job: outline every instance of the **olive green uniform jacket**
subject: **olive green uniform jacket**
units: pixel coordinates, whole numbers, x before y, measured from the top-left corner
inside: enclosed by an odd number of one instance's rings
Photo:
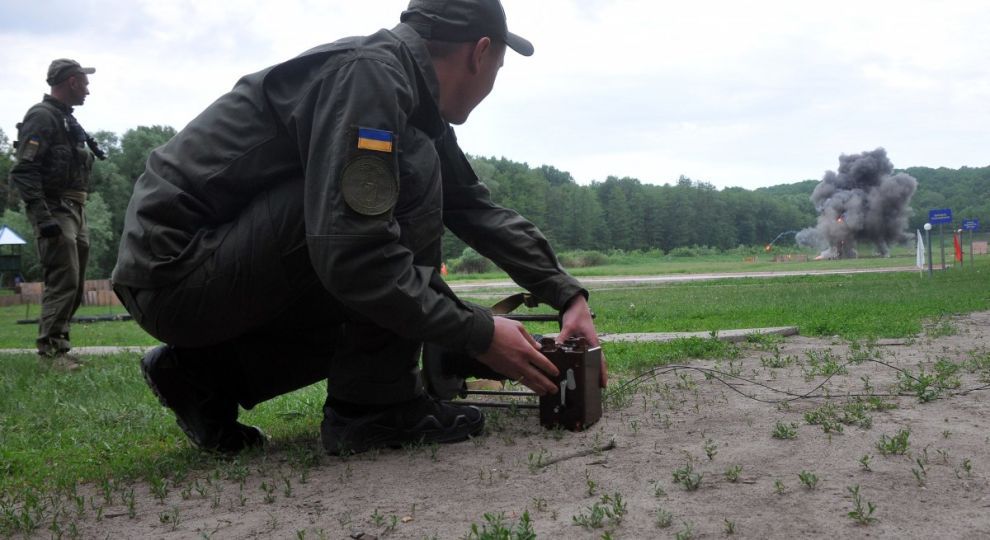
[[[584,289],[560,267],[545,238],[534,225],[511,210],[492,204],[489,191],[474,174],[438,108],[438,83],[424,42],[410,27],[400,23],[396,28],[317,47],[287,62],[244,77],[169,142],[152,153],[128,207],[114,283],[141,290],[169,286],[201,264],[225,240],[226,226],[260,193],[282,183],[302,179],[306,247],[314,270],[323,286],[340,304],[404,338],[433,343],[474,356],[488,349],[494,332],[490,311],[460,301],[438,278],[439,241],[446,227],[510,274],[516,282],[558,309]]]

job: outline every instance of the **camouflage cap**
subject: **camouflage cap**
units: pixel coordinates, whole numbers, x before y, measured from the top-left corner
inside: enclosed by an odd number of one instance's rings
[[[52,61],[48,69],[46,82],[52,87],[60,83],[72,75],[77,74],[91,74],[95,73],[95,68],[89,67],[83,68],[77,61],[63,58]]]
[[[411,0],[407,10],[402,13],[400,21],[409,25],[424,39],[456,42],[473,41],[487,36],[504,42],[511,48],[521,55],[530,56],[534,51],[533,45],[527,40],[508,31],[505,13],[499,0]]]

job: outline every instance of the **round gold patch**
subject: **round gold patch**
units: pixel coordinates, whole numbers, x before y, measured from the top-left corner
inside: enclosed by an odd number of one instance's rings
[[[398,184],[392,169],[384,159],[368,155],[357,157],[345,166],[342,177],[342,191],[345,201],[351,209],[360,214],[370,216],[375,216],[385,213],[393,207],[398,197]]]

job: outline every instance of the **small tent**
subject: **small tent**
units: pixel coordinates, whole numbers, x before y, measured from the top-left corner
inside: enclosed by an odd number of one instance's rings
[[[12,229],[3,224],[0,228],[0,286],[14,279],[14,277],[20,275],[21,269],[21,246],[25,245],[27,242]]]

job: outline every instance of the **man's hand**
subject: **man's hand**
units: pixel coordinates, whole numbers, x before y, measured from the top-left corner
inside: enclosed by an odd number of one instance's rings
[[[526,331],[520,322],[497,316],[493,318],[495,325],[493,338],[489,349],[478,357],[479,361],[496,371],[517,381],[540,395],[556,393],[558,389],[557,385],[548,378],[546,374],[559,375],[559,371],[540,351],[539,345]]]
[[[53,238],[61,235],[62,231],[60,226],[55,220],[49,220],[39,224],[38,227],[40,235],[44,238]]]
[[[562,316],[561,331],[556,341],[562,342],[571,337],[585,337],[590,347],[599,346],[600,344],[588,304],[586,299],[582,294],[578,294],[571,300]],[[606,387],[608,378],[606,357],[602,350],[601,379],[600,383],[602,388]]]

